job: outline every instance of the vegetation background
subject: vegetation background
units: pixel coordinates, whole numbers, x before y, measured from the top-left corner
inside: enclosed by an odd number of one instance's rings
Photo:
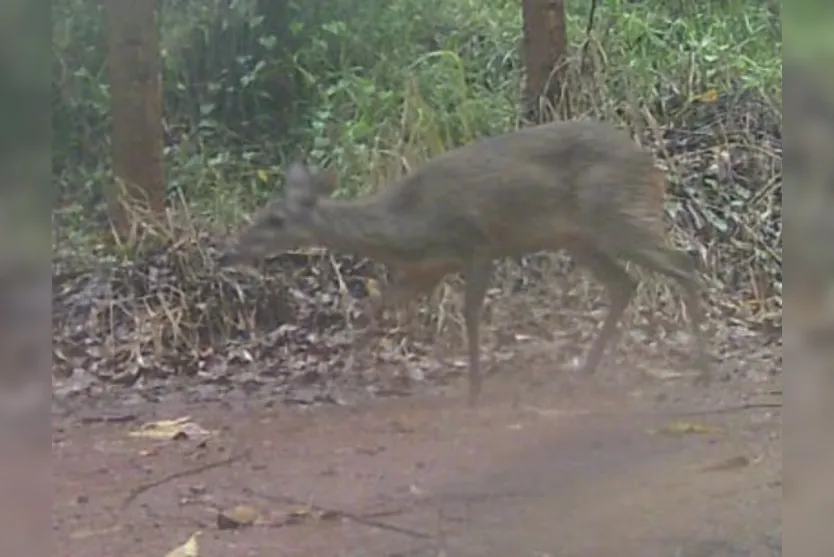
[[[273,271],[259,278],[219,273],[211,262],[213,240],[230,231],[276,190],[286,161],[296,157],[339,170],[342,195],[355,195],[382,186],[430,157],[483,136],[520,126],[522,20],[517,0],[324,0],[317,2],[261,0],[158,0],[163,75],[168,195],[179,227],[190,230],[189,240],[172,240],[163,252],[137,258],[106,246],[106,206],[103,193],[111,182],[105,20],[97,3],[61,0],[53,3],[53,182],[58,203],[53,218],[57,311],[53,321],[54,334],[67,340],[66,369],[92,358],[89,345],[107,346],[108,357],[132,379],[151,367],[164,373],[204,369],[206,348],[248,341],[289,322],[331,337],[356,315],[344,307],[353,298],[371,294],[378,270],[346,257],[315,256],[278,260]],[[669,222],[673,239],[701,257],[710,294],[711,314],[750,330],[781,333],[781,159],[782,49],[780,4],[774,1],[602,0],[590,29],[586,3],[567,2],[569,61],[566,84],[575,116],[599,117],[628,127],[670,171]],[[569,264],[557,258],[533,256],[503,266],[497,281],[499,291],[527,292],[518,310],[505,306],[516,326],[524,310],[545,300],[555,322],[562,323],[566,307],[588,312],[597,307],[598,290],[565,278]],[[427,338],[455,339],[457,304],[452,288],[434,299],[423,316]],[[681,311],[673,295],[650,282],[641,293],[652,303],[648,311],[674,320]],[[558,290],[537,286],[545,276],[560,279]],[[291,282],[304,297],[280,295]],[[79,340],[78,327],[99,340]],[[300,353],[310,343],[293,337]],[[721,337],[727,342],[736,334],[728,329]]]

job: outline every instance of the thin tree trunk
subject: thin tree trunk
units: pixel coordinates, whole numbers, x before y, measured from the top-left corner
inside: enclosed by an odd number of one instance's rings
[[[524,52],[526,76],[525,85],[526,116],[533,121],[549,120],[556,116],[570,117],[570,104],[566,92],[562,94],[565,74],[566,37],[564,0],[522,0],[524,35]]]
[[[104,0],[109,44],[108,63],[111,103],[112,129],[112,162],[116,180],[108,194],[111,221],[118,236],[125,241],[135,233],[137,227],[149,223],[137,222],[137,218],[143,215],[162,220],[165,212],[165,181],[163,161],[162,101],[158,33],[154,0]]]

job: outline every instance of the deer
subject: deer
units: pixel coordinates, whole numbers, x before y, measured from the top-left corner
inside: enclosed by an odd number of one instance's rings
[[[382,307],[400,304],[431,293],[447,275],[460,273],[464,281],[463,314],[468,360],[468,403],[475,407],[482,391],[481,353],[481,314],[496,260],[539,252],[564,250],[605,287],[610,307],[579,371],[593,374],[615,338],[620,320],[636,292],[638,282],[623,266],[627,261],[673,280],[681,289],[695,347],[696,382],[708,382],[710,368],[701,327],[705,315],[699,300],[701,288],[692,254],[671,245],[663,222],[667,177],[654,163],[654,158],[624,131],[607,122],[593,120],[554,121],[485,137],[432,158],[408,174],[373,193],[348,200],[330,199],[339,179],[333,171],[315,172],[297,161],[286,167],[284,187],[252,220],[219,256],[223,266],[254,262],[279,253],[309,247],[321,247],[365,257],[385,264],[393,278],[382,294]]]

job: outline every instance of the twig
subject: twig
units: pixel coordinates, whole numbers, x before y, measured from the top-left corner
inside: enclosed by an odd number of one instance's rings
[[[598,4],[598,0],[592,0],[589,11],[588,19],[585,31],[585,39],[581,48],[580,61],[580,73],[585,74],[587,53],[591,38],[590,36],[594,26],[595,20],[595,16]]]
[[[675,412],[675,414],[686,416],[730,413],[735,412],[756,409],[763,409],[782,408],[782,402],[754,402],[735,405],[722,406],[714,408],[709,408],[700,410],[696,410],[681,412]]]
[[[421,539],[432,539],[431,535],[418,531],[383,522],[354,513],[311,503],[307,501],[302,501],[293,497],[284,495],[274,495],[261,492],[251,489],[245,490],[253,495],[274,503],[296,506],[306,507],[319,513],[334,517],[351,521],[358,524],[404,535],[412,538]]]
[[[148,491],[171,481],[185,477],[198,474],[211,469],[225,466],[246,458],[251,454],[251,450],[248,449],[242,452],[224,459],[207,463],[202,465],[172,473],[147,483],[141,485],[133,489],[122,504],[122,510],[126,509],[138,496]]]

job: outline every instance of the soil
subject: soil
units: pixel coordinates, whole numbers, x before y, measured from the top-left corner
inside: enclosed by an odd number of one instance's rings
[[[54,528],[58,557],[162,556],[197,532],[201,556],[407,557],[603,556],[632,557],[781,556],[781,397],[777,379],[740,379],[696,387],[687,379],[629,378],[613,382],[563,373],[542,381],[548,370],[519,367],[487,378],[481,404],[468,408],[462,381],[447,392],[430,392],[402,398],[383,398],[350,406],[291,407],[258,396],[222,401],[184,402],[185,396],[128,405],[116,395],[107,403],[89,404],[80,399],[62,411],[53,410]],[[198,426],[169,441],[129,436],[147,421],[185,417]],[[253,525],[230,529],[218,528],[217,512],[238,505],[250,506],[260,515]]]

